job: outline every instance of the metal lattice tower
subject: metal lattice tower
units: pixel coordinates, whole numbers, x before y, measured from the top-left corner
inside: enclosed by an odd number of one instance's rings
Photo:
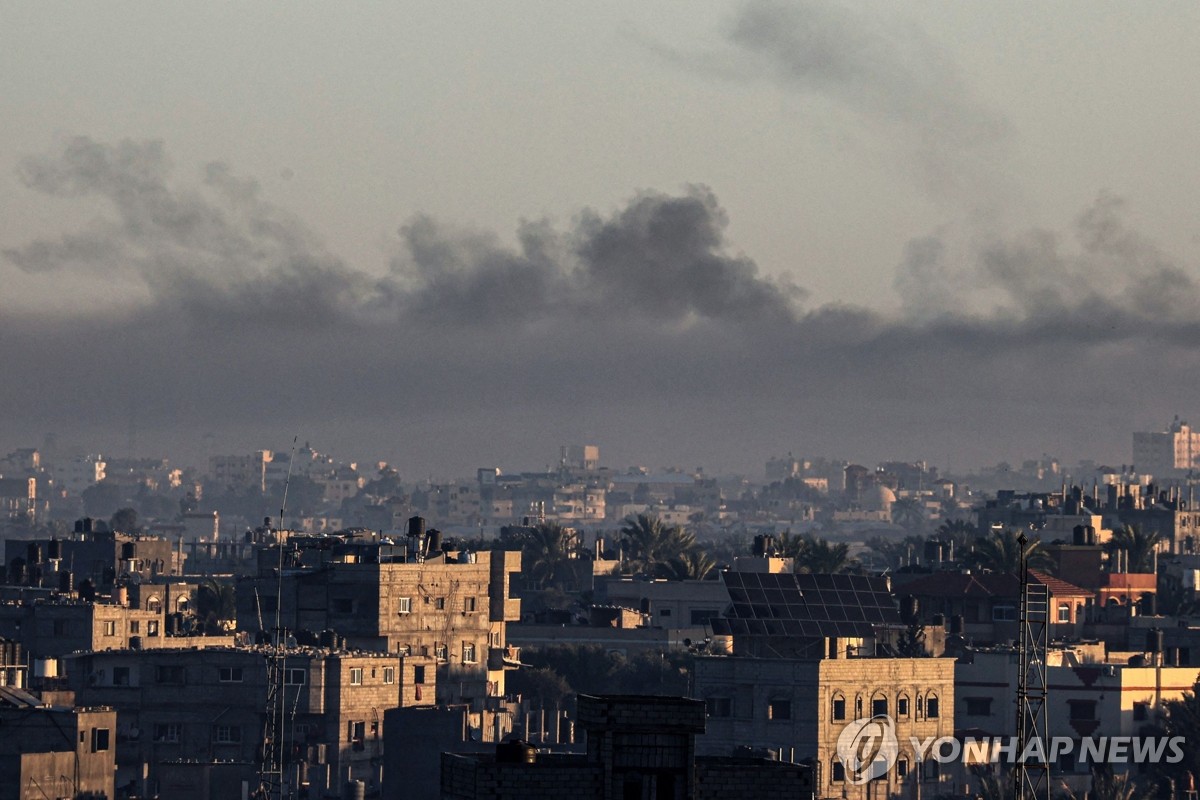
[[[275,615],[266,662],[267,694],[260,766],[258,774],[259,786],[255,797],[264,800],[283,800],[284,745],[283,738],[286,722],[286,699],[284,694],[288,635],[282,623],[284,548],[283,535],[285,509],[298,436],[293,440],[287,477],[285,481],[277,530],[276,545],[278,556]]]
[[[1020,550],[1020,583],[1021,589],[1018,685],[1017,694],[1017,750],[1013,781],[1013,800],[1049,800],[1049,740],[1047,708],[1047,656],[1050,622],[1049,588],[1043,584],[1029,582],[1028,539],[1023,532],[1017,539]],[[1028,749],[1030,753],[1030,759],[1022,758]]]

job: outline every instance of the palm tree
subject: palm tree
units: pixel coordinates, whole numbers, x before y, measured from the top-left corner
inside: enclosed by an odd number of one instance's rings
[[[779,554],[784,557],[792,558],[794,562],[793,568],[795,572],[806,573],[837,573],[858,566],[857,562],[849,558],[849,545],[844,543],[832,544],[824,539],[807,534],[793,534],[788,530],[779,536],[777,543]]]
[[[896,500],[891,507],[891,521],[912,534],[921,534],[927,529],[928,521],[924,508],[919,500],[915,498],[907,497]]]
[[[213,579],[209,579],[199,585],[191,604],[198,622],[205,634],[215,635],[227,632],[236,621],[237,614],[235,589],[233,585]]]
[[[1160,531],[1143,532],[1142,528],[1135,524],[1127,524],[1114,531],[1113,535],[1103,548],[1110,558],[1110,572],[1114,555],[1118,551],[1126,551],[1128,559],[1128,573],[1155,573],[1155,553],[1161,540]]]
[[[627,518],[620,531],[628,566],[633,570],[649,573],[654,573],[659,565],[670,561],[695,546],[695,536],[679,526],[665,525],[659,517],[642,514]]]
[[[994,531],[990,536],[981,536],[975,540],[973,550],[965,555],[965,559],[974,567],[999,573],[1019,574],[1021,569],[1022,548],[1018,540],[1019,534],[1015,531]],[[1024,547],[1024,551],[1029,568],[1044,570],[1053,568],[1053,562],[1048,553],[1041,548],[1040,539],[1028,539]]]
[[[934,536],[941,541],[948,541],[953,543],[955,553],[965,553],[972,541],[978,537],[978,530],[976,526],[968,521],[960,519],[946,520],[935,529]]]
[[[708,577],[716,567],[716,562],[703,548],[695,547],[682,553],[665,564],[660,565],[659,576],[676,580],[702,580]]]
[[[521,545],[523,565],[522,573],[529,576],[534,586],[539,589],[544,589],[551,585],[563,580],[568,560],[579,554],[578,534],[573,530],[554,522],[544,523],[521,529],[516,538]]]
[[[925,539],[919,536],[910,535],[901,540],[891,539],[878,536],[871,537],[866,540],[866,546],[883,560],[889,569],[896,570],[910,563],[914,557],[922,558]]]

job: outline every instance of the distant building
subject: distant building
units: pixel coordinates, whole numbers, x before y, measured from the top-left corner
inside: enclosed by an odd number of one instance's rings
[[[100,455],[89,455],[76,457],[64,463],[56,465],[53,470],[55,481],[58,486],[64,489],[72,496],[79,497],[87,489],[104,480],[106,476],[106,463]]]
[[[261,492],[266,491],[268,467],[273,460],[273,453],[269,450],[261,450],[245,456],[234,455],[214,456],[210,458],[209,467],[210,480],[217,490],[240,490],[251,489]]]
[[[560,465],[568,469],[588,471],[596,471],[599,467],[600,451],[597,445],[563,445],[560,450]]]
[[[33,477],[15,477],[11,478],[0,478],[0,517],[6,517],[10,519],[18,519],[24,517],[32,520],[36,517],[37,509],[37,480]]]
[[[1185,477],[1200,465],[1200,432],[1193,431],[1187,422],[1176,417],[1166,430],[1153,432],[1133,432],[1133,463],[1139,473],[1151,475],[1158,481]]]

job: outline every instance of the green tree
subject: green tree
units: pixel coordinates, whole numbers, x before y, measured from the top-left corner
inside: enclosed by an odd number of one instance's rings
[[[557,523],[540,523],[534,526],[515,529],[516,533],[512,538],[519,543],[522,551],[522,574],[527,575],[534,586],[539,589],[562,583],[568,578],[569,560],[581,554],[578,533]]]
[[[991,535],[978,537],[975,541],[973,550],[963,555],[965,560],[974,567],[998,573],[1020,574],[1022,548],[1018,540],[1020,535],[1015,531],[995,531]],[[1029,567],[1033,569],[1046,570],[1053,568],[1053,562],[1049,555],[1041,546],[1040,539],[1029,538],[1024,547]]]
[[[977,526],[968,521],[959,519],[953,519],[942,522],[934,531],[934,536],[941,541],[948,541],[953,543],[956,556],[967,551],[971,543],[979,536]]]
[[[659,571],[660,576],[675,580],[702,580],[708,577],[716,567],[716,561],[703,549],[697,546],[685,551],[678,556],[661,565]]]
[[[802,573],[835,573],[857,568],[859,563],[849,557],[849,545],[845,543],[831,543],[827,540],[806,534],[793,534],[786,530],[776,541],[780,555],[794,559],[794,571]]]
[[[1102,547],[1109,557],[1110,570],[1114,566],[1115,554],[1120,550],[1128,554],[1128,573],[1155,573],[1155,553],[1162,538],[1158,531],[1144,532],[1142,528],[1135,524],[1127,524],[1114,531],[1109,541]]]
[[[236,592],[233,585],[214,579],[209,579],[199,585],[194,595],[192,606],[199,627],[206,635],[217,635],[230,631],[236,622]]]
[[[894,571],[910,563],[915,559],[923,558],[924,538],[916,535],[909,535],[900,540],[878,536],[868,538],[865,543],[868,548],[880,557],[887,567]]]
[[[911,534],[920,535],[927,531],[929,521],[924,507],[920,500],[916,498],[907,497],[896,500],[891,507],[891,521]]]
[[[629,571],[655,574],[659,568],[695,546],[695,536],[679,526],[665,525],[659,517],[640,514],[635,517],[627,518],[620,532]]]
[[[572,689],[567,680],[550,667],[528,667],[514,672],[506,687],[511,691],[533,701],[534,708],[550,708],[561,705],[572,693]]]

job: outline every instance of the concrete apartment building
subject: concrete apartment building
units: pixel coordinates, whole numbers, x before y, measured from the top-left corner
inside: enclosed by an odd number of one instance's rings
[[[97,603],[60,596],[24,602],[0,601],[0,637],[19,642],[30,657],[45,660],[59,659],[71,652],[116,649],[161,647],[166,633],[163,610],[153,611],[113,604]]]
[[[777,800],[812,797],[812,769],[807,766],[751,757],[697,757],[697,737],[705,732],[705,704],[686,698],[636,696],[578,696],[578,724],[586,733],[586,754],[541,754],[525,742],[500,743],[493,754],[442,754],[442,799],[450,800],[548,800],[571,796],[585,800],[631,799],[686,800]]]
[[[212,456],[209,461],[209,480],[218,491],[223,490],[253,489],[261,492],[266,490],[269,465],[273,462],[274,454],[269,450],[260,450],[248,455],[230,455]]]
[[[162,576],[182,575],[185,556],[163,538],[110,531],[103,522],[83,519],[76,521],[74,533],[68,538],[5,541],[5,561],[9,583],[23,586],[44,587],[68,591],[89,580],[96,591],[105,593],[111,592],[116,584],[127,580],[152,581]]]
[[[708,731],[697,745],[701,754],[728,755],[738,746],[775,750],[786,760],[813,759],[815,797],[863,800],[883,795],[916,797],[946,793],[950,776],[940,774],[936,762],[926,761],[921,771],[908,740],[954,734],[954,660],[946,658],[912,658],[881,655],[885,648],[876,646],[875,628],[899,624],[899,615],[885,579],[843,575],[812,575],[725,572],[723,576],[732,602],[732,616],[712,621],[715,635],[732,637],[733,655],[698,658],[694,670],[694,696],[707,704]],[[849,723],[878,715],[889,715],[895,722],[901,750],[895,767],[881,780],[858,785],[848,781],[846,768],[835,752],[839,735]]]
[[[1140,729],[1157,718],[1164,702],[1180,699],[1184,692],[1191,692],[1197,679],[1197,667],[1158,666],[1152,653],[1147,666],[1132,666],[1127,663],[1105,663],[1102,648],[1051,648],[1047,666],[1049,735],[1077,740],[1089,736],[1140,736]],[[968,652],[955,665],[955,728],[979,736],[1015,736],[1018,654],[1014,648]],[[1053,780],[1065,780],[1078,789],[1088,787],[1091,765],[1077,763],[1073,755],[1066,755],[1052,769]],[[1114,764],[1115,771],[1124,772],[1128,765]]]
[[[125,650],[76,654],[69,662],[69,683],[81,704],[102,703],[117,709],[114,743],[117,759],[118,785],[159,791],[160,765],[181,759],[259,764],[267,714],[269,648],[221,647],[204,649],[143,651]],[[435,670],[432,658],[308,648],[287,649],[283,663],[285,780],[297,787],[307,782],[313,792],[339,791],[346,779],[361,780],[372,789],[380,787],[384,713],[387,709],[431,704],[435,693]],[[142,764],[150,765],[147,783],[142,785]]]
[[[292,536],[284,543],[282,588],[276,577],[280,551],[275,547],[259,550],[260,566],[257,576],[239,579],[237,587],[238,627],[242,630],[259,630],[261,620],[274,618],[276,592],[282,592],[282,626],[293,631],[334,631],[353,648],[434,658],[438,673],[438,701],[444,703],[472,702],[505,695],[505,670],[515,668],[517,653],[507,642],[507,623],[520,620],[520,601],[510,596],[510,576],[522,566],[520,552],[493,551],[474,553],[443,552],[439,548],[440,533],[425,533],[423,520],[415,518],[402,545],[348,534],[332,536]]]
[[[1185,477],[1200,465],[1200,432],[1193,431],[1189,424],[1176,417],[1165,430],[1150,432],[1134,432],[1132,439],[1132,452],[1133,462],[1139,473],[1151,475],[1158,481]]]
[[[117,713],[112,708],[46,705],[37,697],[19,689],[0,687],[0,800],[43,800],[47,798],[115,798],[114,766]]]

